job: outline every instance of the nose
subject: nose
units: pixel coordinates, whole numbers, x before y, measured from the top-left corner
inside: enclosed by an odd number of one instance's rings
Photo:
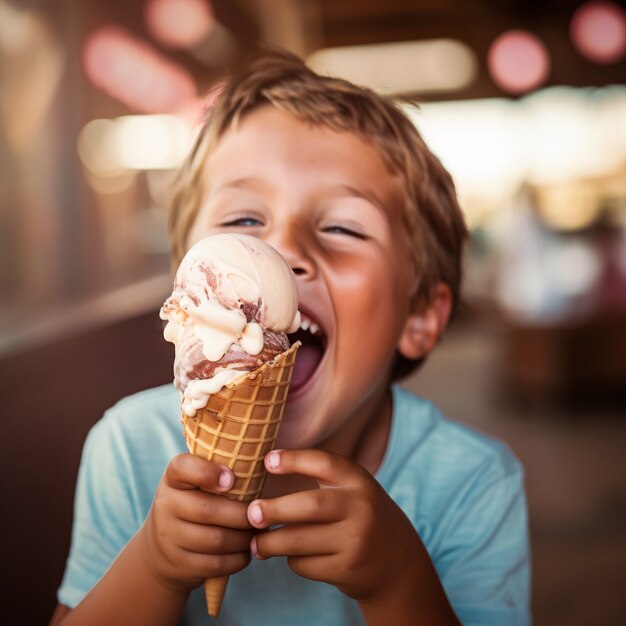
[[[286,225],[283,227],[274,228],[274,232],[265,240],[271,245],[280,253],[289,265],[296,277],[304,279],[311,279],[315,277],[316,273],[316,265],[312,254],[313,248],[311,244],[307,239],[303,231],[294,225]]]

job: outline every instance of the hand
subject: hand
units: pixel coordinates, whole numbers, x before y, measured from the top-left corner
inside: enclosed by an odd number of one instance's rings
[[[343,457],[319,450],[278,450],[267,454],[265,461],[266,468],[273,474],[298,474],[317,479],[320,488],[266,500],[256,500],[248,506],[248,519],[253,526],[262,529],[279,524],[286,525],[253,537],[251,548],[256,557],[261,559],[277,556],[287,556],[290,569],[303,577],[336,585],[345,594],[360,601],[375,601],[394,596],[409,576],[414,580],[417,572],[416,563],[427,556],[420,540],[409,520],[378,483],[366,470]]]
[[[223,466],[190,454],[180,454],[169,463],[158,485],[150,511],[143,526],[139,532],[142,554],[150,571],[161,582],[174,587],[191,590],[207,578],[232,574],[244,568],[250,561],[249,545],[253,534],[246,517],[246,505],[215,494],[225,494],[234,484],[234,476],[231,470]]]

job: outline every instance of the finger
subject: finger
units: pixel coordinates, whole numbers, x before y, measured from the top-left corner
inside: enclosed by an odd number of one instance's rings
[[[362,481],[365,476],[372,477],[362,467],[340,455],[321,450],[312,449],[302,450],[287,450],[283,449],[270,451],[265,458],[265,467],[272,474],[299,474],[316,479],[321,486],[344,486],[353,485]]]
[[[228,468],[220,464],[203,459],[198,456],[190,454],[180,454],[173,458],[169,463],[165,471],[165,479],[168,485],[176,489],[189,490],[198,488],[208,492],[219,493],[227,492],[234,485],[234,473]]]
[[[188,522],[221,526],[234,529],[249,529],[250,525],[247,518],[247,508],[246,504],[220,496],[199,491],[180,491],[173,495],[173,513],[177,517]]]
[[[245,568],[250,563],[250,553],[248,549],[246,552],[242,552],[226,554],[205,554],[186,552],[181,552],[181,560],[184,560],[185,566],[195,573],[196,576],[204,579],[233,574]]]
[[[327,582],[331,584],[338,582],[336,578],[337,574],[341,569],[337,556],[333,555],[316,555],[314,556],[291,556],[287,558],[288,565],[293,572],[300,576],[314,581]]]
[[[188,523],[184,523],[181,529],[181,538],[180,546],[188,552],[208,554],[225,554],[237,552],[244,552],[248,550],[253,536],[253,530],[235,530],[217,526]]]
[[[251,540],[250,549],[257,559],[264,559],[279,556],[285,556],[326,555],[335,554],[340,550],[337,544],[336,535],[328,526],[313,527],[303,524],[288,526],[255,535]]]
[[[337,521],[344,518],[346,514],[346,492],[341,489],[316,489],[308,491],[300,492],[271,499],[261,499],[253,501],[248,505],[247,516],[251,525],[257,528],[265,528],[277,524],[300,523],[327,523]]]

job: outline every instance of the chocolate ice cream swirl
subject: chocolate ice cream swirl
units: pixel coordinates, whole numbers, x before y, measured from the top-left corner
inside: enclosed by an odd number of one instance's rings
[[[177,388],[183,392],[191,380],[208,379],[213,377],[217,371],[227,369],[243,371],[251,371],[258,368],[281,353],[289,349],[290,343],[286,334],[268,330],[264,330],[264,346],[260,353],[253,355],[249,354],[237,344],[233,344],[219,361],[210,361],[204,357],[202,344],[192,333],[184,338],[180,347],[181,353],[175,364],[175,379]]]

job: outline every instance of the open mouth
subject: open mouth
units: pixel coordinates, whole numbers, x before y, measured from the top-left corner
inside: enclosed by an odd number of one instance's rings
[[[298,351],[292,376],[290,388],[290,397],[293,398],[294,393],[304,388],[313,377],[317,370],[324,356],[327,344],[327,337],[320,325],[306,314],[302,314],[302,319],[300,327],[295,333],[288,335],[292,344],[297,340],[301,341],[302,345]]]

